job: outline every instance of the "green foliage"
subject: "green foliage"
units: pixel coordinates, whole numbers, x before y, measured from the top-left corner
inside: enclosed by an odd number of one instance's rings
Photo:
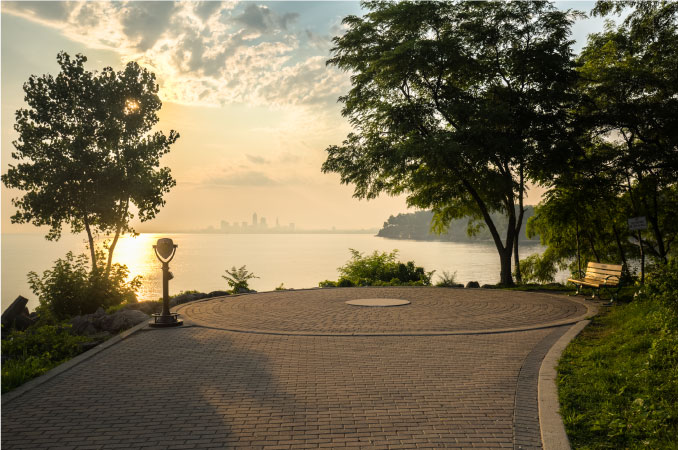
[[[678,291],[678,273],[674,262],[672,270],[662,267],[648,277],[646,285],[635,301],[612,309],[608,313],[597,317],[566,350],[560,362],[558,380],[561,411],[573,448],[605,449],[614,448],[674,448],[678,429],[678,320],[674,307]]]
[[[70,334],[70,325],[61,324],[29,327],[26,331],[13,331],[2,340],[2,356],[7,359],[2,363],[2,392],[4,393],[20,385],[33,378],[43,374],[52,368],[80,353],[82,349],[81,344],[90,339],[83,336],[75,336]]]
[[[340,278],[335,282],[326,280],[319,283],[320,287],[342,287],[365,286],[391,286],[406,285],[429,286],[434,271],[426,272],[423,267],[417,267],[413,261],[404,263],[397,260],[397,249],[390,253],[376,251],[370,255],[366,256],[354,249],[349,249],[352,255],[351,259],[343,266],[339,268]]]
[[[646,216],[648,221],[648,230],[644,234],[646,252],[661,263],[665,263],[671,252],[671,245],[678,237],[678,222],[675,218],[678,211],[678,111],[678,2],[642,2],[630,1],[614,5],[609,2],[598,2],[593,12],[602,15],[620,11],[625,6],[631,7],[625,20],[616,26],[609,23],[604,32],[589,35],[588,43],[579,59],[581,106],[577,111],[580,121],[586,130],[584,137],[584,152],[579,158],[592,165],[583,172],[585,176],[594,177],[597,184],[606,186],[610,192],[622,192],[628,216]],[[600,198],[590,198],[601,206]]]
[[[226,275],[222,275],[222,278],[226,279],[228,284],[232,288],[231,292],[235,294],[242,292],[249,292],[248,280],[255,278],[259,278],[252,273],[247,270],[245,264],[239,268],[233,266],[230,271],[228,269],[224,271],[228,274]]]
[[[34,293],[38,296],[40,303],[40,309],[51,314],[58,320],[77,315],[93,313],[100,307],[105,309],[124,303],[133,303],[137,301],[136,292],[141,285],[141,280],[138,276],[129,281],[127,279],[129,272],[126,266],[118,264],[113,264],[107,277],[105,273],[102,253],[98,261],[99,266],[93,270],[89,269],[86,255],[75,256],[70,251],[64,259],[58,259],[55,263],[53,268],[45,271],[41,278],[34,272],[28,273],[28,281]]]
[[[176,184],[168,168],[159,168],[161,159],[180,135],[173,131],[167,136],[154,129],[159,119],[157,113],[161,107],[155,75],[134,62],[129,62],[123,71],[116,72],[108,66],[98,73],[85,70],[86,57],[79,54],[72,60],[66,52],[60,52],[56,58],[61,70],[58,75],[31,76],[23,86],[28,107],[17,110],[15,128],[18,135],[12,157],[19,164],[10,166],[2,181],[6,187],[25,191],[24,196],[11,200],[17,211],[12,217],[12,223],[31,223],[37,226],[49,226],[48,239],[58,239],[65,224],[74,232],[87,231],[93,261],[95,234],[114,235],[109,251],[106,271],[110,269],[112,255],[119,234],[133,231],[130,225],[134,210],[141,221],[152,220],[164,204],[163,196]]]
[[[569,145],[563,137],[568,133],[567,107],[574,101],[574,64],[568,36],[574,16],[546,2],[365,2],[366,15],[345,17],[346,33],[335,39],[329,64],[351,73],[352,89],[339,100],[344,104],[343,112],[355,129],[341,145],[330,146],[322,171],[340,173],[342,183],[355,185],[355,197],[373,198],[382,193],[407,194],[408,205],[434,210],[436,230],[443,231],[451,220],[465,217],[484,222],[500,254],[502,284],[511,285],[511,257],[514,242],[522,224],[523,202],[527,180],[546,179],[545,169],[559,167],[560,145]],[[494,211],[507,216],[505,231],[498,229],[491,215]]]
[[[439,275],[439,281],[435,285],[439,287],[458,287],[459,284],[456,279],[457,274],[456,270],[453,274],[446,271],[442,271],[442,275]]]
[[[277,291],[287,290],[288,288],[287,289],[284,285],[284,283],[282,283],[274,289]]]
[[[545,253],[541,256],[537,254],[531,255],[520,261],[520,265],[522,274],[522,281],[525,283],[550,283],[555,281],[555,276],[557,272],[557,268],[553,261],[549,259],[549,255]]]
[[[638,294],[638,300],[656,301],[673,310],[678,318],[678,259],[672,259],[665,265],[656,265],[646,278],[646,284],[641,289]]]

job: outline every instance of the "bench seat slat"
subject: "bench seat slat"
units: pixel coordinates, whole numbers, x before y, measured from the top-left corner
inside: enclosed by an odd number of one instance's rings
[[[622,265],[608,264],[599,263],[593,262],[589,262],[587,267],[590,267],[598,269],[604,269],[617,271],[621,271],[622,269]]]

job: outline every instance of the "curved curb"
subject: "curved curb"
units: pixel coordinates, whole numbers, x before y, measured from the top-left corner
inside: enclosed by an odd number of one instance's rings
[[[544,358],[539,372],[538,389],[539,420],[541,432],[541,437],[543,450],[570,450],[571,448],[559,410],[558,391],[556,381],[557,373],[556,368],[561,355],[569,343],[589,324],[591,320],[583,320],[570,328],[551,348]]]
[[[44,374],[25,383],[11,391],[1,395],[1,403],[2,407],[29,391],[38,386],[67,371],[104,350],[118,343],[127,338],[134,333],[148,326],[148,322],[146,318],[144,321],[134,327],[112,337],[93,348],[55,367]]]
[[[194,304],[214,300],[229,300],[237,295],[228,296],[216,297],[188,302],[177,306],[175,311],[181,312],[186,326],[192,326],[209,329],[238,333],[290,336],[320,336],[325,337],[334,336],[338,337],[403,336],[436,336],[469,335],[497,334],[545,329],[576,324],[596,314],[598,310],[598,306],[586,301],[575,298],[566,298],[566,300],[581,304],[586,308],[586,312],[579,316],[558,321],[519,327],[473,330],[441,331],[425,330],[415,331],[375,332],[331,332],[293,331],[258,329],[252,329],[232,327],[222,327],[203,325],[182,311]],[[562,300],[564,295],[550,294],[541,294]],[[252,294],[239,294],[243,296]]]

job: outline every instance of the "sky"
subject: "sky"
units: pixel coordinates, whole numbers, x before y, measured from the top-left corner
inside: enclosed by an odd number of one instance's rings
[[[167,203],[153,221],[132,223],[138,232],[187,231],[219,226],[221,221],[235,222],[250,221],[254,212],[271,224],[295,222],[297,229],[346,229],[379,228],[389,216],[408,211],[404,197],[383,196],[369,201],[352,198],[353,187],[340,184],[338,174],[323,174],[320,170],[328,145],[339,144],[351,130],[336,99],[350,88],[349,75],[326,65],[334,37],[343,33],[342,18],[350,14],[361,14],[359,2],[1,2],[1,170],[4,174],[12,160],[14,111],[24,106],[22,85],[31,75],[58,74],[57,53],[63,50],[72,55],[82,52],[88,59],[86,69],[99,71],[108,65],[119,71],[132,59],[156,74],[163,103],[157,128],[167,134],[173,129],[182,135],[161,164],[170,168],[177,184],[165,198]],[[22,193],[2,187],[0,221],[3,233],[36,232],[36,227],[9,223],[15,211],[10,199]],[[585,44],[587,34],[601,30],[604,22],[599,17],[577,21],[573,29],[576,52]],[[557,7],[591,11],[592,2],[557,2]],[[538,203],[542,190],[536,186],[530,191],[527,204]]]

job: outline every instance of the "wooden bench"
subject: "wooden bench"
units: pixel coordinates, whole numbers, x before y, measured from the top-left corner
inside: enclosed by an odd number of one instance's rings
[[[580,279],[569,278],[567,281],[578,285],[576,295],[578,295],[584,286],[594,289],[592,299],[596,298],[596,295],[600,296],[600,289],[605,288],[610,294],[614,302],[621,286],[621,282],[622,265],[608,264],[604,264],[593,262],[588,262],[587,269],[584,278]],[[612,293],[611,288],[616,288],[616,292]]]

